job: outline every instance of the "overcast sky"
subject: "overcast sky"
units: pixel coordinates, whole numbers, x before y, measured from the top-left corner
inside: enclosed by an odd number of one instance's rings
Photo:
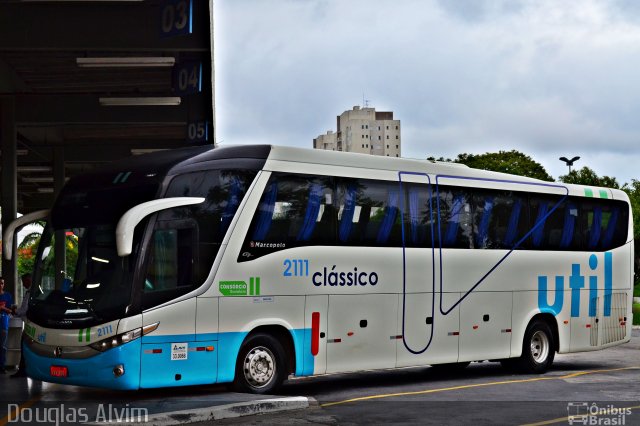
[[[555,179],[568,170],[558,157],[580,155],[576,167],[589,166],[598,173],[616,177],[620,183],[640,178],[640,0],[215,0],[215,43],[217,138],[223,144],[265,143],[312,148],[312,139],[336,126],[336,115],[363,103],[363,95],[376,110],[391,110],[402,125],[402,156],[414,158],[453,157],[462,152],[479,153],[516,149],[534,157]]]

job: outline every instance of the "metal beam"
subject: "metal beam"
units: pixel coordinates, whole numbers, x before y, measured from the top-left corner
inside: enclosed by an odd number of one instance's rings
[[[104,52],[134,50],[191,51],[210,51],[208,2],[196,0],[193,3],[193,33],[175,37],[162,37],[162,11],[159,4],[151,2],[101,3],[3,3],[0,7],[0,51],[38,51],[99,50]]]
[[[15,119],[15,106],[14,97],[4,96],[0,98],[0,146],[2,150],[2,169],[1,173],[2,179],[1,187],[2,191],[1,209],[2,219],[1,217],[2,229],[7,229],[10,223],[17,218],[17,163],[16,142],[17,131]],[[7,287],[7,291],[15,293],[17,288],[16,269],[16,259],[17,255],[16,244],[16,240],[14,239],[13,255],[12,260],[7,260],[2,256],[2,273]]]
[[[56,274],[55,285],[56,289],[62,289],[62,282],[66,277],[66,235],[63,229],[55,232],[55,245],[54,249],[55,257],[55,271],[60,271],[60,274]],[[54,188],[55,197],[57,197],[65,183],[64,149],[65,148],[59,147],[53,148],[53,160]]]
[[[20,95],[16,97],[16,119],[19,127],[33,125],[88,124],[86,123],[101,124],[141,122],[145,123],[154,122],[159,124],[169,122],[186,122],[210,119],[212,113],[208,99],[209,95],[200,94],[182,98],[183,102],[178,106],[147,106],[143,107],[135,106],[111,107],[100,106],[96,95]]]

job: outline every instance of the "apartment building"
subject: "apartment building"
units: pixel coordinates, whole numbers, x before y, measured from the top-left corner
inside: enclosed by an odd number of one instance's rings
[[[329,131],[325,134],[319,136],[313,140],[314,149],[320,149],[360,153],[383,156],[401,157],[401,133],[400,120],[394,120],[392,111],[377,111],[373,108],[354,106],[352,110],[347,110],[337,117],[337,132]]]

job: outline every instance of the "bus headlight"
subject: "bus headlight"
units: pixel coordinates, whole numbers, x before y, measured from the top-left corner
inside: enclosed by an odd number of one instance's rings
[[[140,328],[127,332],[99,341],[90,345],[93,349],[103,352],[113,348],[124,344],[134,340],[142,336],[142,330],[143,329]]]

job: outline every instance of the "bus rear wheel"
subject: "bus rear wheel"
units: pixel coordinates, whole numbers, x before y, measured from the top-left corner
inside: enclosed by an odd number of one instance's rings
[[[548,323],[540,320],[534,320],[527,328],[523,341],[522,356],[515,361],[515,366],[519,371],[529,374],[540,374],[544,373],[549,369],[553,362],[555,354],[555,344],[553,334]]]
[[[285,352],[282,345],[277,339],[270,335],[260,333],[249,337],[242,345],[237,358],[234,385],[236,391],[259,394],[264,394],[272,392],[279,388],[286,377],[287,373],[285,358]]]

